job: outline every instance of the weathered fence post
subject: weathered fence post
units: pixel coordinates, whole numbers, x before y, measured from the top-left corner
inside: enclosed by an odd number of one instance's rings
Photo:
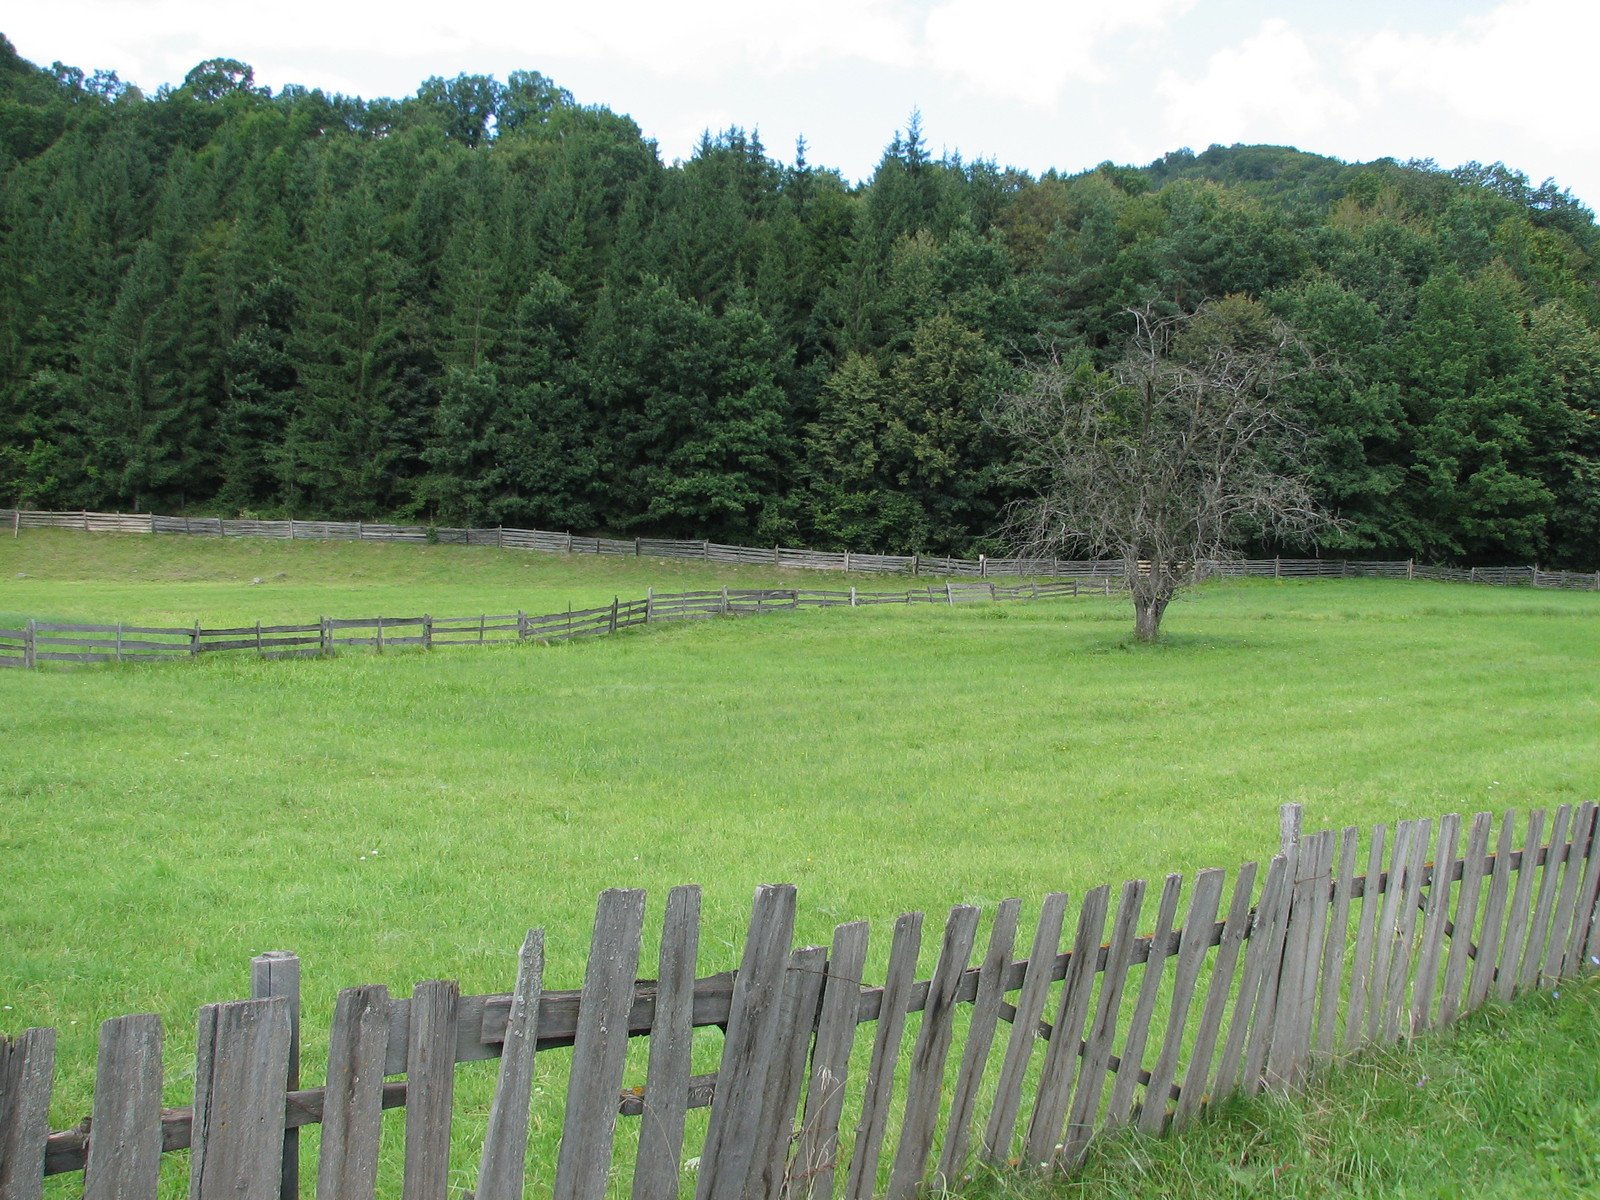
[[[573,552],[573,538],[569,529],[566,534],[566,542],[564,552],[569,555]]]
[[[729,611],[729,598],[727,585],[723,585],[721,592],[721,604],[720,611],[722,615],[726,615]]]
[[[1281,578],[1281,556],[1275,556],[1274,561],[1274,578]]]
[[[709,561],[709,540],[702,540],[702,558]]]
[[[504,530],[503,525],[497,527],[497,548],[504,549]]]
[[[256,647],[259,656],[263,651],[262,632],[262,623],[258,620],[256,623]]]
[[[31,669],[36,667],[36,620],[31,618],[26,623],[24,630],[23,656],[25,668]]]
[[[363,540],[365,536],[363,524],[359,519],[357,523],[358,527],[358,540]]]
[[[319,653],[325,656],[332,654],[332,632],[329,618],[322,615],[319,619]]]
[[[653,622],[653,587],[647,587],[646,605],[645,610],[645,620],[647,625]]]
[[[1414,580],[1415,576],[1415,560],[1413,558],[1408,560],[1407,567],[1407,580]]]
[[[642,556],[641,543],[641,538],[637,537],[635,539],[635,549],[636,557]]]
[[[13,510],[13,536],[15,540],[19,536],[20,528],[20,510]],[[154,518],[152,514],[152,532],[153,528]]]
[[[84,531],[87,533],[90,529],[87,510],[83,510],[81,514]]]
[[[780,558],[780,548],[775,544],[773,552],[773,561],[775,566],[781,565]]]
[[[430,614],[424,614],[422,618],[422,643],[424,650],[432,650],[432,619]]]
[[[517,636],[519,641],[527,639],[528,633],[528,621],[527,616],[524,610],[519,609],[517,613]]]
[[[38,1200],[43,1190],[44,1164],[49,1128],[49,1105],[52,1086],[56,1036],[53,1028],[31,1028],[13,1040],[0,1035],[0,1196],[8,1200]]]
[[[858,606],[857,597],[857,589],[853,584],[850,589],[850,606],[853,608]]]
[[[1476,583],[1478,576],[1478,568],[1474,566],[1475,567],[1470,568],[1469,575],[1469,582]]]
[[[947,601],[947,605],[954,606],[953,592],[951,583],[947,580],[945,587]]]
[[[382,654],[384,647],[384,631],[383,618],[381,615],[376,618],[376,629],[375,646],[377,653]]]
[[[281,997],[287,1001],[289,1035],[285,1089],[291,1091],[299,1088],[300,1019],[300,965],[297,955],[284,951],[270,951],[251,959],[251,998],[257,1000]],[[283,1134],[281,1193],[282,1200],[296,1200],[299,1187],[299,1154],[298,1129],[286,1129]]]
[[[847,548],[843,553],[843,570],[847,573],[850,571],[851,567],[850,561],[851,553]]]
[[[980,553],[978,561],[979,565],[979,572],[980,578],[987,577],[987,560],[986,555]]]
[[[618,611],[618,598],[614,596],[610,612],[609,628],[608,632],[613,634],[617,631]]]
[[[197,657],[200,651],[200,624],[197,619],[194,623],[191,636],[190,651],[191,657]]]
[[[911,573],[915,576],[919,574],[920,566],[920,554],[913,555],[912,564],[912,569]],[[1597,577],[1600,577],[1600,573],[1597,573]]]
[[[289,540],[295,540],[295,519],[291,516],[288,521],[289,527]]]
[[[114,658],[117,663],[122,663],[123,622],[118,622],[116,626],[114,649]]]

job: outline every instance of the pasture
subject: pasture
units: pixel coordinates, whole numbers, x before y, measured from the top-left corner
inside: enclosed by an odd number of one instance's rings
[[[1040,894],[1268,856],[1279,803],[1302,801],[1310,827],[1595,799],[1600,771],[1600,596],[1356,580],[1210,583],[1169,613],[1165,645],[1133,647],[1124,602],[1099,598],[1001,607],[841,610],[667,626],[587,643],[280,662],[234,659],[107,669],[0,673],[0,792],[5,808],[0,1028],[60,1027],[58,1127],[86,1110],[97,1021],[141,1009],[184,1029],[199,1003],[242,995],[251,954],[291,948],[304,960],[308,1056],[317,1053],[338,987],[448,977],[474,992],[508,988],[523,930],[547,929],[551,987],[578,982],[596,893],[608,885],[649,888],[653,919],[673,883],[706,885],[700,973],[732,968],[756,883],[782,880],[800,886],[799,940],[823,942],[834,923],[1021,895],[1031,916]],[[437,547],[222,542],[39,533],[0,543],[0,618],[249,621],[350,614],[559,609],[657,589],[794,582],[793,573]],[[193,1060],[178,1037],[169,1048],[169,1087],[181,1098]]]

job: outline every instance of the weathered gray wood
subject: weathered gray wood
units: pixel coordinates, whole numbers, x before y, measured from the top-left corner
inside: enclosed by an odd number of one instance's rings
[[[1530,812],[1522,851],[1517,867],[1517,879],[1512,898],[1495,978],[1497,996],[1502,1002],[1510,1001],[1520,983],[1520,967],[1529,932],[1528,925],[1537,870],[1537,858],[1541,844],[1546,814],[1543,809]]]
[[[999,1164],[1009,1158],[1020,1106],[1023,1082],[1038,1033],[1039,1018],[1043,1011],[1059,947],[1067,897],[1065,893],[1050,893],[1044,898],[1020,992],[1011,1017],[1011,1028],[995,1091],[995,1097],[983,1138],[983,1159]]]
[[[1293,1081],[1298,1082],[1309,1068],[1315,1035],[1314,1016],[1319,984],[1322,976],[1322,961],[1332,900],[1335,835],[1331,829],[1317,833],[1315,841],[1316,864],[1310,894],[1310,922],[1296,1019]]]
[[[162,1138],[162,1031],[159,1017],[147,1014],[121,1017],[105,1021],[100,1028],[88,1158],[84,1174],[84,1200],[152,1200],[157,1194]]]
[[[1229,998],[1241,948],[1248,933],[1252,919],[1251,902],[1258,865],[1251,862],[1242,865],[1236,877],[1228,914],[1225,919],[1202,1010],[1173,1118],[1173,1128],[1181,1128],[1198,1111],[1207,1093],[1212,1064]]]
[[[1279,853],[1287,858],[1293,864],[1295,855],[1301,840],[1303,824],[1303,806],[1298,803],[1287,803],[1280,806],[1280,842]]]
[[[1438,1021],[1441,1025],[1453,1022],[1460,1013],[1482,897],[1489,837],[1492,815],[1486,811],[1475,814],[1469,827],[1462,868],[1461,886],[1458,890],[1441,993]]]
[[[1020,913],[1020,899],[1010,898],[1002,901],[997,910],[986,954],[980,965],[967,1039],[951,1100],[945,1135],[931,1189],[940,1192],[950,1191],[959,1181],[965,1166],[979,1090],[983,1080],[998,1023],[1006,969],[1010,965]]]
[[[1349,925],[1358,850],[1359,829],[1351,825],[1343,830],[1339,838],[1338,867],[1334,877],[1330,911],[1322,951],[1320,993],[1315,1040],[1315,1051],[1318,1057],[1325,1058],[1333,1055],[1344,982],[1344,961],[1349,938]]]
[[[1120,1058],[1107,1107],[1105,1127],[1109,1129],[1127,1123],[1132,1115],[1150,1024],[1156,1005],[1180,898],[1182,875],[1173,873],[1166,876],[1158,905],[1158,912],[1131,1019],[1125,1033]]]
[[[701,899],[699,886],[674,887],[668,897],[659,956],[657,999],[651,1030],[647,1078],[632,1192],[633,1200],[675,1200],[678,1194],[691,1065],[693,1034],[693,996],[698,947]]]
[[[1161,1049],[1151,1072],[1139,1118],[1139,1127],[1145,1132],[1158,1136],[1164,1128],[1193,996],[1205,956],[1212,943],[1225,874],[1221,869],[1203,869],[1197,875],[1179,945],[1172,992]]]
[[[909,913],[897,918],[857,1131],[844,1192],[848,1200],[870,1200],[876,1191],[876,1174],[890,1107],[894,1072],[899,1053],[920,942],[923,914]]]
[[[1600,927],[1595,920],[1596,905],[1600,902],[1600,812],[1597,812],[1588,844],[1580,848],[1584,855],[1585,868],[1568,942],[1568,946],[1562,968],[1562,975],[1574,975],[1590,967],[1600,966],[1600,962],[1588,962],[1586,947],[1592,932],[1600,935]]]
[[[1377,1042],[1383,1033],[1391,980],[1391,972],[1404,897],[1404,875],[1410,859],[1415,828],[1414,821],[1401,821],[1396,825],[1378,930],[1366,1020],[1368,1041]]]
[[[1367,1012],[1370,1006],[1370,995],[1379,916],[1382,905],[1382,882],[1386,827],[1374,826],[1371,833],[1366,873],[1362,879],[1362,903],[1356,948],[1350,975],[1346,1015],[1342,1045],[1347,1054],[1362,1044]]]
[[[1068,1117],[1068,1122],[1060,1158],[1067,1165],[1076,1165],[1086,1150],[1099,1109],[1129,970],[1146,884],[1142,879],[1124,883],[1107,954],[1094,1021],[1085,1043],[1083,1060]]]
[[[1272,1041],[1282,980],[1282,966],[1297,871],[1302,851],[1297,847],[1293,855],[1286,858],[1278,903],[1269,910],[1263,936],[1263,967],[1257,990],[1252,1025],[1245,1046],[1241,1084],[1248,1095],[1257,1092],[1265,1084],[1267,1057]]]
[[[844,1103],[849,1061],[858,1023],[857,1017],[869,932],[867,922],[859,921],[836,926],[828,962],[799,1143],[793,1175],[800,1196],[825,1200],[832,1195],[839,1145],[839,1127]]]
[[[757,889],[745,946],[736,979],[731,1012],[696,1190],[697,1200],[741,1200],[765,1161],[764,1149],[755,1144],[761,1120],[762,1099],[779,1042],[777,1035],[794,924],[795,890],[792,885],[763,885]]]
[[[1519,986],[1524,990],[1537,985],[1540,965],[1543,959],[1561,867],[1565,858],[1568,832],[1572,816],[1572,806],[1564,804],[1558,808],[1552,829],[1540,881],[1538,896],[1521,961]]]
[[[288,1001],[290,1026],[290,1046],[286,1082],[286,1090],[299,1089],[300,1025],[300,962],[295,954],[284,951],[270,951],[251,959],[251,998],[258,999],[280,996]],[[299,1192],[299,1130],[285,1129],[280,1189],[282,1200],[295,1200]]]
[[[544,931],[529,930],[521,948],[494,1096],[491,1103],[475,1197],[479,1200],[520,1200],[524,1192],[525,1160],[528,1140],[538,1016],[544,969]]]
[[[579,1009],[579,1017],[572,1055],[567,1098],[553,1190],[554,1200],[604,1200],[612,1154],[612,1143],[628,1039],[628,1015],[632,1007],[646,895],[641,889],[608,889],[599,896]]]
[[[789,1180],[790,1151],[796,1140],[795,1120],[805,1077],[805,1065],[812,1043],[822,985],[825,977],[827,952],[823,947],[801,947],[791,953],[786,978],[775,1054],[768,1072],[756,1145],[765,1155],[757,1185],[747,1190],[745,1195],[775,1200],[782,1195]]]
[[[414,985],[409,1010],[403,1200],[443,1200],[447,1197],[459,987],[454,981],[426,981]]]
[[[1412,1034],[1422,1032],[1433,1024],[1433,1001],[1438,988],[1445,927],[1449,916],[1452,885],[1459,839],[1460,816],[1452,812],[1441,819],[1429,881],[1424,920],[1418,948],[1409,1024]],[[1463,877],[1467,866],[1462,862]]]
[[[281,997],[201,1007],[198,1025],[194,1116],[190,1158],[190,1200],[276,1200],[280,1190],[287,1072],[291,1038],[288,1001]]]
[[[1473,1012],[1484,1003],[1495,981],[1496,966],[1504,935],[1506,911],[1510,890],[1512,850],[1515,822],[1515,810],[1508,810],[1502,817],[1477,949],[1467,991],[1466,1012]]]
[[[1213,1102],[1231,1095],[1238,1088],[1240,1066],[1244,1059],[1252,1021],[1256,1014],[1264,976],[1277,966],[1274,926],[1291,882],[1288,877],[1288,859],[1278,854],[1269,865],[1260,898],[1250,921],[1239,988],[1209,1096]]]
[[[1548,947],[1539,967],[1540,984],[1547,987],[1561,977],[1577,901],[1578,893],[1585,867],[1583,856],[1592,834],[1596,807],[1590,801],[1580,805],[1574,818],[1571,835],[1556,903]]]
[[[971,957],[980,911],[976,906],[962,905],[951,908],[912,1053],[903,1117],[887,1195],[890,1200],[909,1200],[921,1188],[940,1113],[945,1071],[953,1038],[957,991]]]
[[[38,1200],[42,1193],[56,1037],[52,1028],[31,1028],[14,1038],[0,1037],[0,1200]]]
[[[1268,1083],[1291,1085],[1296,1082],[1305,1051],[1309,1045],[1311,1009],[1317,969],[1320,965],[1320,930],[1325,924],[1328,900],[1328,880],[1322,858],[1329,841],[1327,834],[1313,834],[1297,843],[1293,857],[1294,881],[1284,932],[1284,948],[1266,1043],[1265,1078]]]
[[[1415,822],[1410,853],[1407,863],[1393,952],[1390,962],[1389,977],[1381,1035],[1385,1043],[1391,1043],[1400,1037],[1402,1030],[1402,1016],[1409,1012],[1406,996],[1413,960],[1416,919],[1421,901],[1421,887],[1432,828],[1432,820],[1422,819]],[[1409,1030],[1409,1020],[1404,1025]]]
[[[316,1193],[317,1200],[371,1200],[375,1194],[381,1133],[382,1105],[390,1000],[387,987],[373,985],[342,990],[337,999],[331,1028],[326,1087],[324,1095]]]

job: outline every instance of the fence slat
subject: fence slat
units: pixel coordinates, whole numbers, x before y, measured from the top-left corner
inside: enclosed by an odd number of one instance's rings
[[[1369,1003],[1379,915],[1382,904],[1381,885],[1387,829],[1384,825],[1372,827],[1366,872],[1362,880],[1362,903],[1356,948],[1348,988],[1348,1002],[1342,1045],[1347,1053],[1361,1044]]]
[[[1197,874],[1177,954],[1177,962],[1163,1042],[1146,1088],[1143,1106],[1139,1115],[1139,1127],[1146,1133],[1159,1136],[1166,1122],[1171,1089],[1175,1079],[1189,1013],[1199,974],[1212,940],[1221,898],[1224,874],[1220,869],[1204,869]]]
[[[300,966],[298,956],[284,951],[270,951],[251,959],[251,999],[262,999],[280,995],[289,1002],[290,1046],[285,1088],[292,1091],[299,1088],[300,1028]],[[282,1200],[296,1200],[299,1193],[299,1135],[297,1129],[285,1129],[280,1188]]]
[[[1390,855],[1389,868],[1383,889],[1383,903],[1380,915],[1366,1015],[1367,1041],[1377,1043],[1383,1032],[1389,993],[1391,965],[1394,956],[1403,900],[1403,877],[1410,858],[1415,822],[1401,821],[1396,824]]]
[[[291,1038],[288,1000],[282,997],[202,1006],[198,1024],[194,1118],[191,1135],[190,1200],[274,1200],[280,1194],[286,1087]]]
[[[1407,986],[1410,981],[1416,919],[1421,901],[1421,884],[1428,853],[1432,822],[1425,818],[1414,823],[1411,850],[1408,858],[1389,977],[1382,1030],[1383,1042],[1389,1045],[1401,1036],[1401,1016],[1409,1012],[1406,997]]]
[[[1531,907],[1537,854],[1540,848],[1546,814],[1544,809],[1530,811],[1522,854],[1517,865],[1517,876],[1495,976],[1496,996],[1502,1002],[1510,1001],[1518,986],[1524,945],[1528,939],[1528,921]]]
[[[1105,1125],[1107,1129],[1127,1123],[1132,1114],[1150,1026],[1159,992],[1179,903],[1182,881],[1181,874],[1172,873],[1166,876],[1158,905],[1158,912],[1131,1020],[1124,1036],[1123,1046],[1108,1104]]]
[[[1253,931],[1252,938],[1262,936],[1262,970],[1257,990],[1254,1016],[1244,1054],[1242,1084],[1247,1094],[1255,1094],[1264,1083],[1266,1062],[1271,1043],[1281,984],[1283,955],[1295,885],[1295,874],[1300,855],[1297,847],[1292,855],[1285,858],[1278,903],[1266,909],[1267,923]]]
[[[697,1200],[741,1200],[765,1158],[755,1142],[769,1070],[773,1062],[795,915],[795,888],[791,885],[763,885],[757,889],[745,946],[735,981],[733,1000],[696,1190]]]
[[[1440,1001],[1438,1021],[1441,1025],[1453,1022],[1460,1012],[1470,959],[1469,954],[1476,935],[1478,912],[1482,898],[1491,816],[1489,812],[1478,812],[1473,818],[1469,828],[1462,869],[1462,878],[1456,901]]]
[[[832,1195],[849,1061],[858,1024],[857,1019],[869,930],[868,923],[859,920],[836,927],[827,966],[817,1032],[794,1175],[800,1196],[825,1200]]]
[[[1003,1162],[1009,1157],[1021,1101],[1023,1081],[1038,1033],[1038,1023],[1043,1010],[1059,946],[1067,898],[1066,893],[1050,893],[1044,898],[1020,992],[1011,1016],[1012,1025],[996,1086],[995,1097],[983,1139],[983,1158],[992,1163]]]
[[[1240,1066],[1244,1058],[1252,1018],[1255,1013],[1263,979],[1273,955],[1272,927],[1289,885],[1287,877],[1288,861],[1283,855],[1276,855],[1269,865],[1260,898],[1246,928],[1247,946],[1236,1000],[1209,1097],[1213,1102],[1232,1094],[1238,1086]]]
[[[1572,816],[1571,806],[1564,804],[1557,809],[1541,875],[1537,901],[1521,961],[1519,984],[1524,991],[1537,984],[1540,965],[1543,958],[1560,871],[1565,858],[1568,832]]]
[[[39,1200],[43,1189],[44,1161],[49,1128],[49,1104],[52,1087],[56,1034],[53,1028],[32,1028],[13,1038],[0,1037],[0,1200]]]
[[[476,1191],[476,1200],[520,1200],[524,1192],[525,1159],[529,1133],[531,1095],[544,964],[544,931],[529,930],[520,951],[494,1096],[490,1108]]]
[[[1539,976],[1542,987],[1560,978],[1577,902],[1578,888],[1582,880],[1585,866],[1582,856],[1592,834],[1595,812],[1594,802],[1584,802],[1578,809],[1572,825],[1572,832],[1554,913],[1548,948],[1540,965]]]
[[[390,1000],[386,986],[374,985],[341,990],[337,999],[331,1028],[316,1191],[317,1200],[371,1200],[375,1196],[381,1128],[384,1069],[389,1034]]]
[[[1173,1117],[1173,1126],[1180,1129],[1198,1111],[1205,1097],[1213,1059],[1241,948],[1248,933],[1252,918],[1251,901],[1258,864],[1251,862],[1242,865],[1237,875],[1194,1041]]]
[[[956,995],[971,956],[980,912],[976,906],[961,905],[951,908],[912,1054],[900,1138],[893,1164],[888,1191],[889,1200],[910,1200],[921,1187],[941,1108],[945,1070],[954,1034]]]
[[[952,1096],[944,1139],[931,1189],[940,1192],[949,1192],[960,1179],[965,1166],[977,1101],[999,1020],[1006,969],[1010,965],[1020,913],[1020,899],[1008,898],[998,906],[987,950],[980,966],[966,1043]]]
[[[612,1153],[612,1143],[628,1039],[628,1016],[632,1006],[646,894],[641,889],[607,889],[599,898],[581,996],[553,1192],[554,1200],[604,1200]]]
[[[84,1200],[152,1200],[157,1194],[162,1146],[162,1030],[159,1018],[151,1013],[108,1019],[100,1027],[88,1157],[84,1173]]]
[[[1106,961],[1095,1019],[1085,1044],[1083,1061],[1069,1114],[1067,1130],[1060,1157],[1066,1164],[1076,1164],[1087,1149],[1102,1095],[1123,995],[1126,985],[1146,884],[1145,880],[1132,880],[1123,886]]]
[[[877,1168],[889,1112],[894,1077],[921,937],[923,913],[911,913],[900,916],[896,921],[855,1144],[852,1151],[845,1193],[849,1200],[870,1200],[876,1191]]]
[[[1419,1033],[1433,1025],[1433,1000],[1439,988],[1439,972],[1445,928],[1449,914],[1453,877],[1459,840],[1460,816],[1452,813],[1441,818],[1427,894],[1425,914],[1418,952],[1409,1023],[1412,1035]],[[1463,861],[1462,870],[1465,876],[1466,867]]]
[[[1323,945],[1319,1004],[1315,1042],[1317,1057],[1326,1058],[1333,1055],[1343,983],[1345,954],[1349,939],[1349,926],[1359,835],[1357,826],[1343,828],[1340,837],[1337,872],[1334,877],[1331,907]]]
[[[1495,982],[1496,965],[1502,946],[1510,884],[1512,851],[1515,822],[1515,810],[1508,810],[1502,817],[1478,946],[1468,986],[1467,1012],[1474,1010],[1484,1002]]]
[[[816,946],[799,948],[791,953],[785,981],[783,1003],[777,1033],[778,1044],[768,1074],[756,1146],[765,1156],[758,1185],[746,1193],[777,1200],[788,1184],[789,1154],[795,1138],[795,1118],[799,1104],[826,965],[826,949]]]
[[[1588,844],[1584,847],[1586,867],[1580,889],[1562,969],[1562,975],[1575,975],[1584,968],[1589,952],[1587,947],[1591,932],[1600,931],[1594,920],[1596,905],[1600,900],[1600,811],[1597,811]],[[1600,963],[1588,963],[1595,967]]]
[[[698,950],[701,896],[698,886],[674,887],[668,897],[659,956],[656,1006],[652,1023],[645,1092],[632,1194],[634,1200],[676,1200],[679,1188],[680,1168],[690,1076],[693,1033],[693,991]]]
[[[406,1068],[407,1088],[403,1190],[404,1200],[444,1200],[447,1194],[459,987],[454,981],[428,981],[415,984],[410,1002]]]

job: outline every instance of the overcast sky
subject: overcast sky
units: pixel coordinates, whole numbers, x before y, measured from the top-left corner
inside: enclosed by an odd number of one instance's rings
[[[145,89],[173,82],[206,57],[234,57],[253,64],[258,82],[276,88],[291,82],[370,97],[407,95],[427,76],[538,70],[585,101],[631,114],[667,161],[688,156],[702,130],[757,128],[771,155],[790,161],[796,136],[806,137],[811,163],[838,168],[852,180],[869,177],[884,147],[917,107],[930,148],[1030,169],[1076,172],[1106,159],[1140,165],[1171,149],[1243,142],[1282,143],[1347,159],[1432,157],[1444,165],[1502,160],[1538,182],[1551,175],[1592,208],[1600,204],[1600,141],[1593,118],[1600,0],[813,0],[797,5],[758,0],[624,0],[463,4],[281,0],[269,5],[228,0],[57,0],[14,6],[4,30],[26,59],[113,70]]]

